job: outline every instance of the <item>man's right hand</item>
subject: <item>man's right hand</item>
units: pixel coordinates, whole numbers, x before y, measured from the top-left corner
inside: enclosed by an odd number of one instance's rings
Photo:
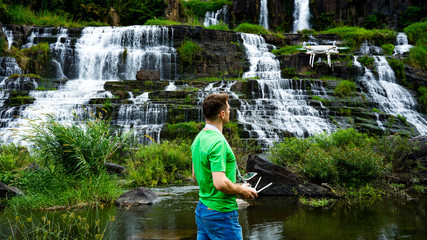
[[[250,185],[249,183],[245,183],[241,185],[240,186],[240,190],[241,190],[239,194],[238,194],[241,198],[246,199],[254,199],[259,196],[258,195],[256,192],[255,188],[250,187]]]

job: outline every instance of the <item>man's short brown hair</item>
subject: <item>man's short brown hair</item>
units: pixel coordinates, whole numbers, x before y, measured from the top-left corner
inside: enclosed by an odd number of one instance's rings
[[[204,99],[203,106],[203,113],[206,119],[211,120],[215,120],[217,115],[222,111],[226,111],[229,98],[228,94],[224,93],[220,94],[213,94],[209,95]]]

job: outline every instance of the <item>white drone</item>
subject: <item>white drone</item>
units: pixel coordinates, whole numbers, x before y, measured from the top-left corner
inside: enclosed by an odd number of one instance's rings
[[[312,68],[314,66],[314,62],[315,56],[316,54],[321,55],[322,55],[326,54],[329,67],[331,67],[331,60],[330,55],[333,54],[338,54],[338,46],[336,46],[336,42],[334,40],[333,45],[313,45],[307,46],[305,41],[303,44],[302,48],[306,50],[307,50],[306,54],[310,54],[310,58],[309,63]]]

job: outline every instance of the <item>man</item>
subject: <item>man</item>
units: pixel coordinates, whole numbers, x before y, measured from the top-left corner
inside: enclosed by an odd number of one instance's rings
[[[230,108],[228,102],[229,98],[227,94],[213,94],[206,97],[203,103],[203,111],[206,121],[206,126],[198,135],[195,139],[192,145],[192,167],[193,177],[197,182],[200,188],[199,193],[199,203],[195,211],[198,230],[197,237],[198,240],[209,239],[242,239],[242,230],[238,220],[236,196],[237,195],[244,199],[253,199],[258,196],[255,190],[247,184],[240,185],[236,184],[236,160],[233,152],[222,133],[223,126],[229,122]]]

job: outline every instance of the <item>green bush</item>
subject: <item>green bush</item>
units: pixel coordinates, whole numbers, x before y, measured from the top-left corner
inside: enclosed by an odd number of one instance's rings
[[[425,106],[427,106],[427,87],[420,87],[418,90],[418,92],[420,95],[419,99],[420,103],[421,103]]]
[[[127,178],[136,186],[155,186],[160,184],[175,183],[191,176],[191,146],[189,143],[181,142],[179,143],[166,141],[160,144],[153,144],[139,147],[135,154],[132,154],[127,164],[128,173]]]
[[[421,71],[427,72],[427,43],[426,46],[415,46],[410,49],[409,58],[408,58],[410,65],[417,68],[423,70]]]
[[[185,63],[192,65],[194,60],[195,55],[200,53],[202,48],[195,43],[189,40],[184,40],[181,44],[181,46],[177,48],[178,55],[182,62]]]
[[[104,168],[105,161],[113,161],[117,156],[118,150],[126,145],[129,139],[130,133],[124,134],[114,134],[110,132],[110,124],[106,121],[97,118],[93,120],[81,120],[77,119],[68,126],[64,124],[57,122],[52,116],[48,116],[47,120],[39,124],[32,124],[32,135],[28,135],[28,139],[36,148],[36,152],[38,157],[46,167],[51,167],[55,170],[80,177],[92,174],[99,174]]]
[[[395,46],[392,44],[385,44],[381,46],[383,50],[386,55],[392,55],[394,51]]]
[[[261,26],[259,25],[247,23],[243,23],[239,25],[234,29],[234,31],[246,33],[257,34],[269,34],[269,31]]]
[[[427,21],[423,22],[420,22],[414,23],[403,29],[408,38],[408,41],[412,44],[420,45],[424,45],[427,44]]]
[[[182,3],[188,10],[189,14],[195,16],[199,18],[203,18],[205,15],[207,11],[216,11],[220,9],[225,5],[231,6],[232,5],[232,1],[228,0],[212,0],[208,1],[194,0],[190,0],[186,1],[182,1]]]
[[[204,126],[204,124],[202,123],[190,122],[182,122],[184,123],[170,124],[166,124],[166,126],[165,131],[161,133],[166,139],[171,140],[180,139],[184,139],[193,140],[201,130]]]
[[[373,57],[368,56],[365,56],[358,58],[358,61],[366,67],[369,68],[373,68],[374,64],[375,61]]]
[[[29,164],[32,160],[32,158],[29,153],[26,147],[23,147],[12,143],[10,144],[4,144],[0,145],[0,174],[9,171],[15,170]]]
[[[150,19],[145,22],[145,25],[186,25],[182,23],[169,20],[160,18],[161,19],[157,19],[157,18],[155,19]]]
[[[424,12],[424,14],[421,8],[414,6],[409,6],[405,11],[404,13],[400,14],[400,16],[398,20],[398,23],[399,29],[402,29],[408,26],[413,23],[420,21],[425,13],[425,9]]]
[[[230,30],[228,26],[228,25],[221,21],[219,24],[213,25],[206,27],[206,29],[221,30],[225,31],[229,31]]]
[[[398,78],[399,79],[406,85],[406,84],[405,66],[403,62],[397,59],[391,58],[387,58],[387,60],[390,66],[393,70]]]
[[[322,134],[313,136],[305,139],[291,138],[286,139],[281,143],[277,144],[270,149],[270,160],[276,164],[283,165],[307,178],[311,181],[318,183],[326,182],[334,184],[344,184],[348,185],[359,186],[381,177],[391,169],[389,164],[384,160],[384,154],[377,151],[375,147],[376,140],[370,137],[365,134],[359,133],[353,129],[340,130],[331,134]]]
[[[342,80],[344,81],[340,81],[337,86],[334,90],[334,93],[342,97],[349,96],[352,92],[356,91],[356,85],[354,82],[346,80]]]
[[[301,50],[302,46],[298,46],[289,45],[291,46],[286,46],[279,49],[276,49],[272,50],[272,53],[279,56],[279,55],[283,55],[296,54],[301,52]]]
[[[382,155],[383,155],[386,162],[391,164],[394,170],[410,169],[411,165],[415,162],[408,160],[407,157],[414,151],[418,149],[417,143],[410,141],[409,137],[400,135],[396,135],[388,136],[384,136],[378,139],[375,143],[375,150]]]

